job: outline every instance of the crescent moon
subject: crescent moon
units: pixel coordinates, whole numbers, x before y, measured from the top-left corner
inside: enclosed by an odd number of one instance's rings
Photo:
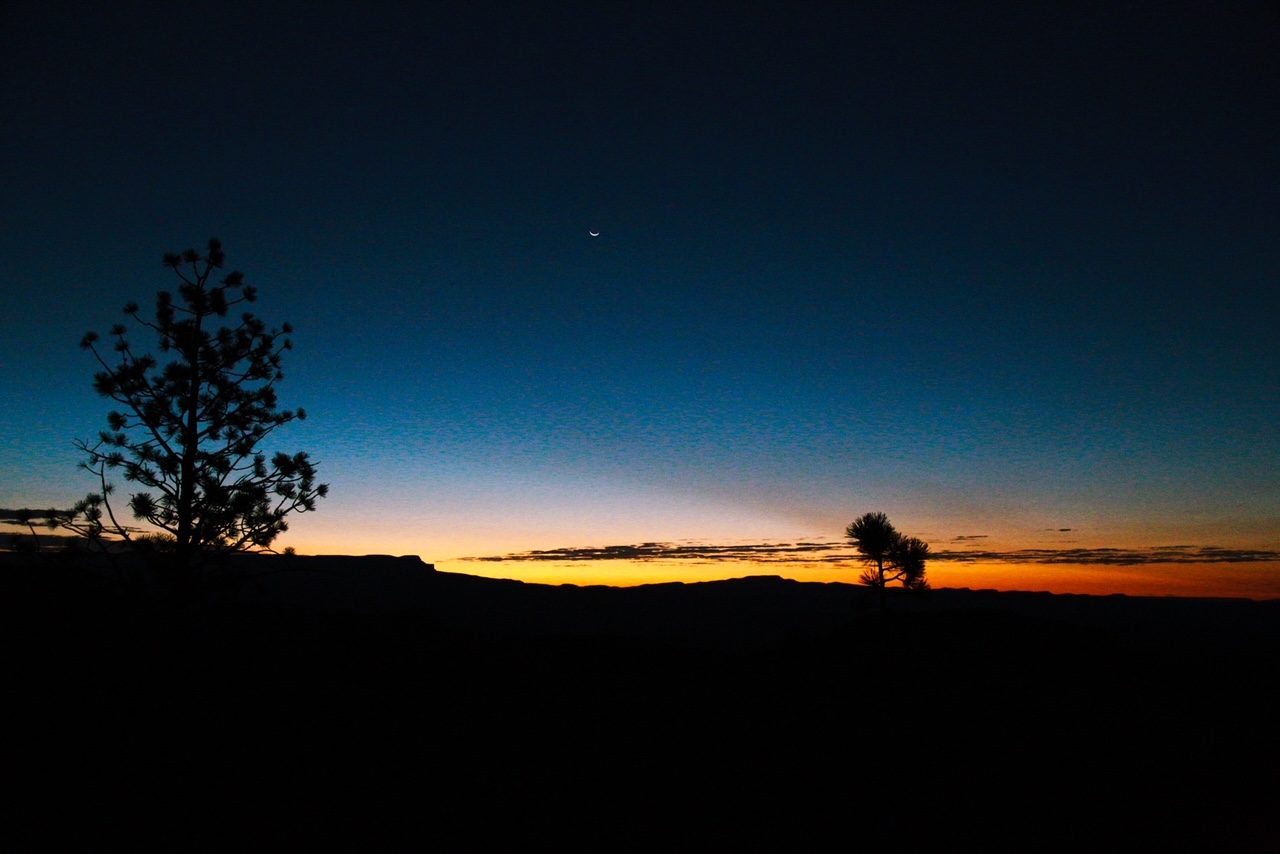
[[[599,236],[599,232],[593,232],[589,230],[589,235],[593,237],[597,237]]]

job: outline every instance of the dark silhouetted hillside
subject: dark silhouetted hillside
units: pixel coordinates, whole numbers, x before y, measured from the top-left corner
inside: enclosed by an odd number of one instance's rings
[[[1280,641],[1279,603],[934,590],[924,596],[893,595],[885,612],[858,587],[767,578],[629,588],[546,586],[437,572],[415,558],[243,558],[242,570],[261,577],[209,608],[193,612],[132,605],[68,569],[8,554],[0,562],[5,619],[3,677],[12,699],[7,774],[22,784],[7,834],[34,834],[47,845],[91,838],[225,844],[325,842],[366,846],[470,845],[546,838],[591,847],[767,845],[823,849],[884,837],[913,849],[936,839],[1073,851],[1098,839],[1150,849],[1265,850],[1272,839],[1275,760],[1269,736],[1280,707],[1271,689]]]

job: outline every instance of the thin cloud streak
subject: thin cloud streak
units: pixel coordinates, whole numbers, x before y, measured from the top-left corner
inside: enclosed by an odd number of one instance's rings
[[[848,544],[835,542],[757,543],[722,545],[648,542],[639,544],[576,548],[572,547],[468,558],[461,560],[483,562],[598,561],[604,560],[659,561],[737,562],[790,564],[843,563],[857,561],[859,556]],[[1141,548],[1034,548],[1010,550],[940,550],[929,553],[932,561],[966,563],[1132,565],[1155,564],[1253,563],[1280,562],[1280,550],[1236,549],[1205,545],[1175,545]]]

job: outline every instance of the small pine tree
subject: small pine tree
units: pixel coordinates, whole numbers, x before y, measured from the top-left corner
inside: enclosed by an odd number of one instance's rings
[[[256,293],[240,272],[230,272],[216,285],[210,279],[226,260],[220,241],[212,239],[204,255],[193,249],[165,255],[162,262],[181,278],[178,301],[166,290],[157,294],[154,321],[143,318],[136,303],[125,305],[123,313],[158,336],[159,352],[175,357],[162,367],[151,354],[134,351],[121,324],[111,328],[116,364],[109,363],[97,346],[101,336],[89,331],[80,346],[92,352],[103,369],[94,378],[94,390],[121,406],[107,415],[109,430],[101,432],[95,444],[77,440],[76,447],[88,456],[80,466],[98,477],[101,489],[80,501],[64,519],[64,526],[96,539],[106,535],[141,546],[171,551],[181,565],[190,566],[199,554],[210,551],[265,550],[286,528],[288,514],[314,510],[318,499],[327,495],[328,485],[315,483],[316,468],[306,453],[278,453],[269,461],[257,448],[276,428],[306,417],[305,410],[278,410],[275,385],[282,380],[281,355],[292,347],[290,325],[268,329],[260,319],[245,311],[233,325],[218,325],[234,306],[255,301]],[[114,487],[107,475],[121,469],[126,480],[143,487],[127,500],[134,519],[151,526],[150,531],[122,524],[110,502]]]
[[[929,545],[916,537],[905,537],[890,523],[886,513],[865,513],[846,528],[846,535],[853,543],[866,567],[860,576],[859,583],[878,588],[881,607],[885,604],[885,588],[889,583],[900,582],[904,588],[912,590],[928,590],[925,566],[929,552]]]

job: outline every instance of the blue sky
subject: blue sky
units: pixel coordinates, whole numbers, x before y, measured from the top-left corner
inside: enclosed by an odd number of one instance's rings
[[[312,416],[280,436],[281,450],[310,450],[334,492],[280,541],[306,550],[417,553],[430,560],[615,544],[836,537],[857,514],[882,509],[904,529],[939,542],[965,535],[995,537],[1008,548],[1203,546],[1280,549],[1280,354],[1274,331],[1280,240],[1277,14],[1270,4],[905,4],[223,4],[17,4],[4,10],[0,238],[10,330],[1,343],[0,506],[67,504],[90,490],[70,443],[106,426],[79,336],[117,321],[119,306],[173,286],[159,255],[221,237],[231,266],[260,288],[259,315],[297,327],[280,399]]]

